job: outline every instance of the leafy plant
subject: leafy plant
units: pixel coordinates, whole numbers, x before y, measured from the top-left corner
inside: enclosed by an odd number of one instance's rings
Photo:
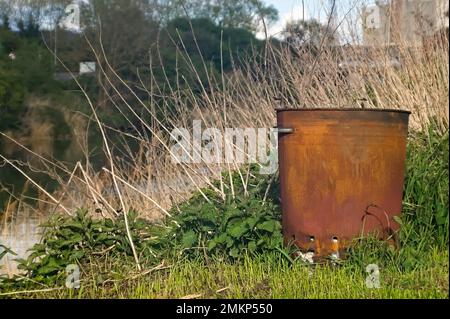
[[[418,245],[423,245],[430,246],[437,243],[441,246],[447,246],[449,238],[449,140],[448,126],[442,133],[435,125],[430,125],[427,131],[417,134],[410,142],[408,146],[408,155],[405,185],[404,200],[404,221],[403,230],[401,235],[403,241],[413,241]]]
[[[210,197],[211,202],[207,202],[200,194],[196,194],[188,201],[172,211],[174,217],[165,220],[165,224],[170,226],[165,234],[159,238],[155,245],[160,245],[159,250],[167,254],[167,251],[177,252],[183,256],[190,258],[216,256],[231,259],[238,259],[247,254],[256,254],[271,250],[281,246],[282,242],[279,201],[275,185],[278,184],[273,179],[265,176],[257,175],[255,167],[249,167],[249,178],[248,183],[252,187],[246,194],[241,178],[237,172],[232,176],[236,195],[226,192],[225,199],[221,198],[209,189],[202,190]]]
[[[106,251],[117,256],[132,256],[132,251],[125,230],[123,218],[114,221],[110,219],[95,220],[87,214],[87,210],[79,210],[75,217],[56,216],[41,226],[45,228],[43,240],[33,246],[27,259],[20,259],[18,267],[26,272],[28,277],[32,277],[34,281],[49,283],[61,279],[67,266],[71,264],[81,264],[94,254],[100,255]],[[138,218],[136,213],[130,212],[129,217],[134,243],[141,251],[145,251],[144,247],[150,235],[150,223]]]
[[[261,198],[253,197],[247,197],[243,195],[237,197],[231,202],[227,204],[191,203],[181,208],[181,213],[174,218],[180,228],[174,230],[175,239],[179,242],[181,248],[189,254],[203,254],[206,248],[207,254],[224,254],[232,258],[238,258],[246,253],[260,253],[266,250],[275,248],[281,244],[281,228],[277,206],[272,203],[263,203]]]

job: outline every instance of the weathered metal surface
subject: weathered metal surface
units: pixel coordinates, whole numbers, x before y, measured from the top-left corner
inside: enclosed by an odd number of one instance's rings
[[[285,109],[277,111],[278,129],[293,128],[292,134],[288,129],[279,134],[279,156],[283,228],[283,232],[286,243],[293,242],[304,251],[313,251],[318,256],[329,256],[341,251],[356,237],[373,233],[384,238],[392,237],[399,226],[392,217],[401,214],[409,112],[396,110],[330,109]]]

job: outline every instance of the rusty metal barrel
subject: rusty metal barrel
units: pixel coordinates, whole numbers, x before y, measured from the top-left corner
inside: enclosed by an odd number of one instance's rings
[[[283,232],[285,243],[293,243],[305,252],[313,252],[316,257],[332,256],[343,253],[354,238],[370,234],[387,239],[394,237],[399,226],[394,217],[401,214],[402,204],[409,112],[400,110],[360,109],[278,109],[277,114],[277,127],[279,134],[279,163]]]

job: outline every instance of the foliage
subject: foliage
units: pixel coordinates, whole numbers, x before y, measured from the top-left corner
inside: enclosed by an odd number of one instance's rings
[[[213,202],[209,203],[205,201],[203,197],[198,194],[179,208],[179,212],[171,221],[180,226],[172,229],[172,234],[169,238],[183,249],[183,253],[190,257],[206,255],[217,255],[231,259],[238,259],[248,253],[249,255],[261,253],[276,249],[282,245],[281,226],[280,220],[281,218],[279,206],[275,197],[269,198],[265,201],[263,200],[265,192],[272,185],[268,178],[253,175],[253,170],[249,182],[252,186],[250,193],[244,194],[239,176],[236,172],[233,177],[236,189],[236,194],[234,198],[227,192],[225,200],[211,196]],[[276,194],[272,191],[272,197]]]
[[[404,198],[405,205],[404,214],[405,223],[409,223],[408,229],[403,232],[405,236],[402,240],[417,240],[423,237],[428,246],[438,243],[441,247],[448,245],[449,239],[449,137],[448,127],[442,132],[434,125],[430,125],[428,130],[422,133],[418,133],[411,141],[408,146],[408,156],[406,175]]]
[[[160,39],[160,51],[155,53],[154,61],[159,61],[160,57],[165,70],[155,65],[153,73],[160,83],[164,83],[166,75],[171,86],[175,87],[180,86],[180,90],[186,87],[199,91],[201,86],[208,88],[211,84],[210,79],[219,78],[222,71],[229,72],[241,62],[238,56],[243,57],[252,50],[259,51],[262,47],[262,42],[257,39],[253,33],[245,29],[221,27],[207,18],[188,19],[184,18],[175,18],[169,22],[162,32],[165,36]]]
[[[162,93],[154,95],[154,102],[163,109],[172,112],[176,109],[175,103],[159,98],[173,89],[191,90],[196,94],[204,93],[203,89],[210,90],[213,85],[221,81],[222,71],[227,73],[237,66],[248,51],[261,49],[263,43],[254,36],[252,24],[254,19],[260,13],[269,20],[277,15],[274,9],[264,5],[259,0],[245,1],[235,0],[222,2],[210,1],[200,1],[202,6],[194,6],[194,12],[187,19],[184,10],[180,11],[180,1],[163,3],[141,1],[97,0],[81,4],[83,33],[71,32],[63,29],[38,31],[41,23],[51,24],[59,19],[67,0],[59,0],[46,4],[48,9],[39,11],[39,3],[7,5],[0,36],[0,106],[2,113],[1,130],[20,128],[27,109],[26,100],[31,95],[62,95],[64,90],[75,93],[79,89],[73,81],[61,82],[53,81],[53,73],[67,72],[66,68],[77,74],[80,61],[95,61],[99,58],[97,69],[105,72],[98,72],[95,77],[80,77],[79,81],[94,103],[99,106],[99,116],[112,126],[130,125],[121,114],[117,115],[115,104],[122,104],[113,87],[122,87],[120,82],[107,65],[103,52],[114,71],[134,88],[141,80]],[[52,47],[57,36],[57,55],[65,65],[54,65],[51,53],[44,47],[42,39]],[[130,106],[139,113],[141,105],[136,102],[135,96],[126,90],[121,90],[121,95]],[[135,90],[136,95],[143,101],[149,97],[145,90]],[[16,61],[11,61],[7,57],[10,52],[16,52]],[[129,110],[122,110],[125,116],[133,117]],[[86,42],[88,38],[97,56]],[[160,121],[165,121],[165,116],[160,116]],[[70,101],[66,108],[73,108]],[[12,26],[19,30],[10,31]],[[170,14],[162,13],[169,10]],[[193,5],[185,3],[187,7]]]
[[[216,24],[225,28],[240,28],[255,32],[260,25],[261,19],[263,17],[268,25],[278,19],[278,12],[272,5],[266,5],[260,0],[188,0],[170,0],[168,1],[158,1],[159,6],[156,6],[157,15],[164,21],[169,21],[175,18],[187,16],[192,19],[203,18],[211,19]]]
[[[48,5],[47,12],[40,12],[35,3],[25,10],[22,3],[16,6],[9,6],[5,14],[0,32],[0,107],[2,111],[0,130],[21,128],[22,119],[27,110],[26,100],[28,96],[48,94],[60,95],[64,89],[72,91],[79,90],[73,82],[59,83],[53,80],[53,72],[67,72],[62,65],[54,66],[51,54],[42,42],[42,37],[50,46],[56,34],[58,39],[58,56],[71,71],[76,73],[80,61],[95,61],[96,58],[86,41],[84,35],[89,39],[100,59],[100,63],[107,76],[98,73],[95,78],[80,78],[81,83],[95,103],[100,106],[100,115],[107,118],[115,109],[110,100],[110,96],[116,96],[112,85],[118,86],[120,82],[112,73],[102,55],[103,48],[110,65],[127,83],[139,83],[141,79],[145,82],[156,80],[156,86],[162,89],[163,93],[169,92],[168,85],[182,89],[191,88],[198,93],[211,85],[211,79],[219,79],[222,71],[227,72],[231,71],[234,63],[239,63],[237,56],[251,49],[261,47],[261,43],[256,39],[249,22],[255,11],[263,10],[267,17],[274,16],[273,10],[256,1],[244,2],[240,1],[214,2],[204,3],[214,15],[204,15],[200,13],[190,16],[191,22],[186,18],[179,18],[177,9],[169,3],[165,4],[171,9],[170,19],[160,23],[162,6],[139,1],[133,2],[117,0],[113,1],[96,0],[82,5],[82,22],[85,28],[83,35],[59,29],[55,31],[38,30],[43,22],[57,20],[66,1],[62,0]],[[124,90],[121,94],[130,106],[137,107],[134,95]],[[143,100],[147,98],[146,92],[137,90],[137,94]],[[7,55],[13,51],[17,58],[12,62]],[[10,30],[11,25],[17,26],[17,31]],[[152,64],[148,67],[150,51]],[[125,123],[112,123],[114,127]],[[195,38],[192,32],[191,23],[194,30]],[[100,30],[102,47],[99,38]],[[8,19],[14,20],[11,24]]]
[[[332,30],[329,26],[321,24],[321,23],[315,20],[301,20],[297,21],[288,22],[286,26],[284,31],[286,42],[294,48],[305,46],[309,47],[312,49],[316,49],[320,47],[323,42],[325,46],[326,45],[335,44],[337,41],[336,37],[335,30]]]
[[[20,35],[5,29],[0,29],[0,44],[2,48],[0,52],[0,112],[1,116],[0,127],[0,131],[6,129],[16,129],[20,127],[22,115],[27,111],[26,98],[31,94],[47,94],[58,89],[58,85],[53,79],[52,67],[50,53],[35,40],[20,37]],[[9,53],[14,53],[15,59],[9,57]]]
[[[8,128],[18,128],[20,125],[20,115],[24,113],[25,109],[24,105],[25,89],[18,80],[20,75],[10,70],[6,70],[0,63],[0,111],[1,113],[0,130]]]
[[[92,219],[85,210],[79,210],[74,217],[55,216],[43,225],[45,232],[41,242],[33,246],[27,259],[20,259],[18,267],[26,272],[28,276],[39,282],[51,283],[63,278],[65,269],[68,265],[84,262],[89,257],[96,254],[101,254],[105,250],[113,250],[113,256],[131,256],[132,252],[125,230],[123,218],[114,221],[110,219]],[[150,224],[139,218],[132,211],[129,215],[133,240],[137,248],[144,252],[143,246],[150,236],[149,230]]]

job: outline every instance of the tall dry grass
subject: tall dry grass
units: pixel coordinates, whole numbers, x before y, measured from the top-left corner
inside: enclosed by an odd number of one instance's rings
[[[312,52],[311,48],[294,48],[286,46],[267,46],[266,60],[261,63],[260,56],[250,57],[243,66],[220,78],[211,76],[207,87],[202,87],[202,94],[194,93],[193,88],[185,89],[174,88],[168,93],[158,89],[156,81],[151,83],[147,92],[150,99],[143,101],[136,97],[139,112],[124,98],[120,107],[131,112],[130,122],[144,126],[151,134],[144,137],[137,128],[135,135],[126,137],[139,141],[140,145],[138,156],[131,151],[115,161],[124,196],[128,207],[133,207],[150,217],[156,217],[179,201],[185,199],[193,191],[199,191],[202,186],[209,185],[219,193],[225,188],[233,188],[232,181],[219,172],[240,171],[240,164],[210,164],[206,163],[185,165],[174,164],[170,152],[170,127],[192,128],[192,119],[201,120],[204,128],[213,127],[224,133],[226,128],[246,128],[271,127],[275,125],[275,109],[281,107],[304,108],[365,108],[402,109],[411,111],[411,130],[423,130],[432,121],[436,122],[443,131],[448,129],[448,38],[436,38],[425,47],[412,48],[400,45],[395,47],[374,49],[359,46],[337,47],[323,47],[319,54]],[[163,124],[155,114],[158,109],[169,109],[171,105],[178,105],[175,114],[164,111],[167,117]],[[122,81],[116,88],[118,93],[134,94],[133,88]],[[187,181],[188,186],[175,189],[166,182],[175,180]],[[152,104],[152,96],[164,96],[162,104]],[[190,63],[181,46],[179,55]],[[241,171],[241,177],[245,186],[247,171]],[[106,174],[103,181],[110,185],[110,174]],[[220,179],[220,187],[212,186],[212,181]],[[148,115],[149,121],[139,116],[142,112]],[[200,72],[191,64],[193,74]],[[160,204],[163,209],[157,208],[152,200]]]

